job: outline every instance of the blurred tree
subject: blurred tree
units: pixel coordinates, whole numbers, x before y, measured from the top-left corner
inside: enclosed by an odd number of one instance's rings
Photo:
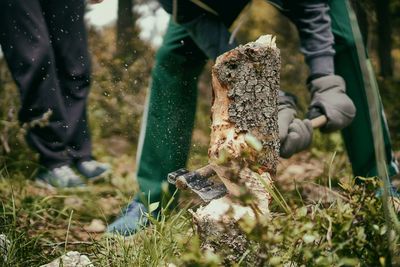
[[[117,28],[116,49],[117,55],[123,58],[129,55],[132,51],[132,40],[135,38],[134,33],[134,23],[136,19],[133,9],[134,4],[133,0],[118,0]]]
[[[380,73],[382,77],[387,78],[393,77],[393,61],[391,53],[392,49],[392,28],[391,19],[390,4],[390,0],[375,0],[376,11],[377,19],[377,26],[378,48],[378,52],[380,68]]]
[[[367,6],[367,3],[358,1],[359,0],[352,0],[351,2],[357,16],[357,18],[363,38],[365,44],[368,44],[369,32],[369,24],[368,15],[366,10],[368,10],[369,6]]]
[[[400,27],[400,0],[392,0],[390,3],[391,16],[392,20],[392,26],[394,42],[393,45],[395,49],[400,43],[399,39]]]

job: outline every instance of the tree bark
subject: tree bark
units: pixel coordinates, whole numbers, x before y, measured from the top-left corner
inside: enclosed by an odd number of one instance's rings
[[[133,10],[133,0],[118,0],[117,28],[117,36],[116,41],[117,55],[121,56],[125,56],[132,52],[132,41],[134,37],[134,24],[135,20]]]
[[[212,124],[211,139],[209,151],[209,160],[217,174],[228,189],[228,195],[224,198],[211,201],[206,207],[202,207],[193,213],[194,220],[203,242],[203,247],[214,250],[223,250],[228,260],[233,261],[245,252],[248,242],[236,223],[245,216],[249,216],[254,219],[258,216],[268,216],[271,197],[269,193],[272,183],[272,177],[275,175],[279,152],[278,115],[278,93],[280,78],[280,54],[274,39],[270,36],[263,36],[256,41],[234,49],[220,56],[217,60],[212,70],[212,81],[214,97],[212,109]]]
[[[378,35],[378,52],[380,67],[380,75],[385,78],[393,77],[393,60],[391,55],[392,47],[392,28],[390,14],[390,8],[389,6],[390,0],[378,0],[380,1],[375,1],[377,17],[378,25],[377,23],[378,31],[377,29]]]

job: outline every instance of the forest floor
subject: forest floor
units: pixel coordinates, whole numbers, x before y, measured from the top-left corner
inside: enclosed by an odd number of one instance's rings
[[[107,224],[113,221],[127,204],[138,189],[134,180],[135,160],[130,144],[120,138],[103,140],[103,155],[100,160],[112,163],[113,173],[108,180],[77,190],[51,190],[38,187],[32,180],[17,172],[9,173],[6,165],[0,170],[0,199],[1,203],[0,232],[6,235],[11,242],[8,253],[8,260],[5,266],[37,266],[48,262],[68,251],[79,251],[88,255],[96,266],[164,266],[178,256],[182,249],[181,245],[189,240],[193,235],[190,216],[186,209],[195,207],[199,202],[194,195],[184,194],[181,198],[180,208],[162,216],[160,221],[155,221],[152,227],[132,237],[126,239],[104,234]],[[322,152],[314,149],[309,152],[300,153],[290,159],[280,161],[276,184],[284,196],[292,196],[286,199],[289,206],[295,207],[300,199],[306,203],[314,203],[329,202],[333,195],[324,189],[330,186],[337,188],[337,184],[352,178],[349,165],[343,151],[336,153]],[[189,163],[190,168],[198,167],[205,163],[208,139],[197,129],[194,133],[194,144]],[[120,155],[117,159],[112,155]]]

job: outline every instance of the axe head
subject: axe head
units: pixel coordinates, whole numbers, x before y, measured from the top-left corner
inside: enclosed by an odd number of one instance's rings
[[[206,176],[203,171],[191,171],[191,172],[183,168],[168,174],[167,178],[169,183],[173,184],[179,189],[188,189],[198,195],[202,200],[206,202],[210,202],[211,200],[220,198],[227,194],[227,190],[224,184],[216,184],[208,178],[216,173],[212,171],[208,171]],[[208,167],[208,166],[201,168],[203,169]]]

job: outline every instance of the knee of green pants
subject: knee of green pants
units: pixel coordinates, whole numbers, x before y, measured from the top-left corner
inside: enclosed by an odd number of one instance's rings
[[[190,70],[196,71],[197,65],[205,66],[203,65],[207,59],[205,55],[192,39],[186,29],[180,25],[175,23],[171,20],[170,20],[162,45],[157,52],[156,57],[156,62],[162,65],[169,63],[173,64],[175,60],[179,60],[178,70],[180,66],[181,67],[188,67],[183,70],[192,71]]]
[[[141,136],[142,142],[138,149],[138,166],[137,177],[140,189],[144,193],[146,200],[150,198],[150,202],[160,201],[162,194],[162,185],[166,180],[168,173],[176,170],[185,166],[189,150],[196,106],[197,88],[197,79],[205,63],[204,55],[191,40],[190,36],[178,25],[170,23],[162,46],[157,53],[155,66],[152,72],[152,82],[147,114],[144,119]]]

